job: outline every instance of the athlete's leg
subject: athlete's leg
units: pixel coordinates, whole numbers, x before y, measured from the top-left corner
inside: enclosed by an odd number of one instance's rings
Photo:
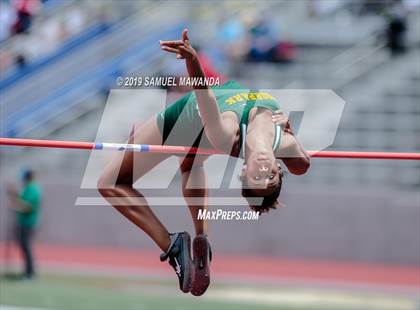
[[[125,152],[117,155],[108,165],[105,170],[98,183],[98,189],[102,196],[106,199],[121,213],[128,219],[143,230],[163,251],[167,251],[171,242],[169,234],[167,230],[159,220],[148,205],[146,200],[142,194],[133,188],[132,184],[158,164],[169,157],[171,155],[162,154]],[[154,117],[144,124],[137,127],[130,136],[129,143],[148,144],[161,144],[161,135]],[[133,173],[133,166],[136,162],[135,170]]]
[[[208,194],[206,177],[203,165],[203,163],[208,157],[188,157],[180,161],[180,167],[182,175],[182,191],[186,202],[189,208],[195,228],[196,235],[207,234],[208,230],[208,225],[206,219],[198,219],[199,212],[202,212],[207,209],[207,196]]]
[[[180,161],[180,169],[182,173],[182,188],[183,194],[189,208],[194,224],[196,235],[193,242],[194,272],[194,280],[191,289],[191,293],[196,296],[202,295],[207,289],[210,283],[210,268],[211,252],[210,245],[207,238],[208,229],[207,220],[203,219],[198,219],[199,212],[207,209],[207,197],[208,193],[205,172],[203,166],[203,162],[208,158],[197,156],[196,158],[187,157]]]

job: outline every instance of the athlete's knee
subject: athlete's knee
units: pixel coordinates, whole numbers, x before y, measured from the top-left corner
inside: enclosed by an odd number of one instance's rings
[[[109,196],[110,192],[115,184],[113,186],[110,182],[109,177],[107,173],[103,173],[99,178],[97,182],[97,188],[100,194],[105,197],[108,196]]]
[[[121,175],[116,176],[114,172],[106,171],[102,173],[97,182],[97,188],[100,194],[105,197],[110,196],[114,196],[114,193],[119,190],[118,189],[117,187],[126,185],[128,186],[132,186],[132,178],[130,177],[125,177]]]
[[[97,188],[99,192],[102,196],[108,196],[112,195],[112,192],[115,191],[115,186],[118,185],[118,178],[116,178],[114,173],[110,173],[109,171],[106,171],[102,173],[97,182]]]

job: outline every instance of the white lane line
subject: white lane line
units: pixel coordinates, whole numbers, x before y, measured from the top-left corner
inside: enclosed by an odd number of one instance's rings
[[[416,300],[409,298],[399,297],[393,296],[389,297],[385,295],[377,294],[356,294],[316,290],[304,290],[300,289],[294,290],[287,289],[277,290],[246,289],[234,289],[224,288],[223,290],[211,289],[204,296],[209,299],[214,299],[234,302],[235,303],[250,303],[270,305],[281,305],[289,307],[294,307],[312,309],[312,308],[329,309],[370,309],[393,310],[397,309],[402,310],[416,310]]]
[[[0,310],[47,310],[42,308],[25,307],[10,306],[4,305],[0,305]]]

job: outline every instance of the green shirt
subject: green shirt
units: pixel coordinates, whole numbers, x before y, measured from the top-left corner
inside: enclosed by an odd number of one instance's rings
[[[208,148],[212,148],[211,144],[203,133],[203,126],[194,92],[190,92],[168,107],[157,116],[157,120],[158,126],[162,134],[164,144],[169,145],[198,146],[201,138],[201,147]],[[244,135],[243,128],[246,128],[248,121],[248,115],[251,108],[256,107],[265,108],[274,111],[279,109],[279,104],[273,96],[266,92],[252,91],[243,87],[238,83],[234,81],[230,81],[220,86],[212,87],[220,112],[233,111],[238,117],[240,128],[241,142]]]
[[[21,200],[28,204],[30,211],[28,212],[17,212],[17,218],[18,224],[23,227],[35,227],[38,223],[39,215],[41,200],[41,189],[38,184],[32,181],[25,186],[22,191],[19,197]]]

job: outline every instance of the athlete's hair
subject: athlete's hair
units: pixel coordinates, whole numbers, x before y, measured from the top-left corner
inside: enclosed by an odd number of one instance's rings
[[[251,209],[258,212],[260,214],[264,213],[268,213],[272,209],[276,209],[279,204],[278,199],[281,191],[282,185],[282,178],[284,174],[282,170],[279,170],[279,180],[274,189],[269,195],[264,196],[256,194],[251,188],[249,188],[245,177],[240,177],[242,184],[242,195],[248,202]],[[258,204],[255,203],[256,198],[261,198],[259,197],[263,197],[262,203]]]

